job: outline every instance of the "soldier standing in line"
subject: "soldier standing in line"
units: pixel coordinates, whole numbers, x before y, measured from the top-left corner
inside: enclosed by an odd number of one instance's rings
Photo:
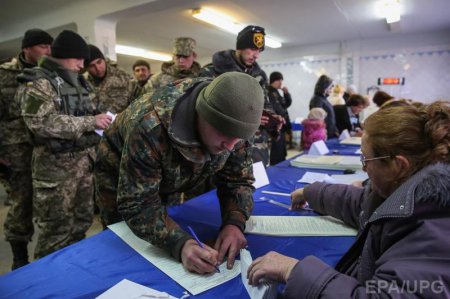
[[[13,100],[19,84],[16,78],[25,68],[31,68],[37,65],[37,61],[41,56],[50,54],[50,48],[53,38],[46,32],[40,29],[31,29],[26,31],[22,40],[22,51],[9,62],[0,65],[0,158],[8,162],[10,172],[8,177],[4,179],[5,185],[9,189],[12,202],[4,223],[5,237],[12,247],[13,259],[12,270],[16,269],[29,263],[27,246],[34,232],[32,220],[32,200],[33,196],[32,189],[31,163],[32,147],[31,141],[21,114],[21,107]]]
[[[132,95],[133,100],[136,99],[142,95],[147,92],[149,92],[150,91],[145,88],[151,87],[151,84],[146,85],[152,75],[151,73],[151,69],[150,65],[147,61],[143,60],[137,60],[132,66],[134,77],[132,81],[133,87],[133,97]]]
[[[161,87],[178,80],[198,77],[201,67],[199,63],[195,61],[197,57],[196,48],[196,42],[193,38],[187,37],[179,37],[174,40],[173,51],[173,60],[169,62],[164,62],[161,67],[161,73],[153,76],[150,80],[151,88],[147,86],[147,90],[155,89]]]
[[[96,100],[95,104],[96,110],[102,113],[111,112],[115,114],[122,112],[129,104],[133,99],[133,90],[132,77],[123,70],[118,68],[116,63],[108,59],[106,59],[100,49],[93,45],[89,45],[89,52],[90,58],[85,60],[85,67],[87,68],[87,72],[86,76],[89,83],[94,87],[94,91],[96,94]]]
[[[94,115],[93,104],[88,91],[89,86],[79,72],[83,67],[84,59],[89,58],[89,49],[82,37],[71,31],[65,30],[57,36],[51,47],[52,56],[40,59],[38,66],[19,75],[19,81],[28,83],[19,89],[16,95],[22,104],[22,114],[27,127],[31,132],[34,146],[32,158],[33,202],[36,221],[40,230],[35,251],[35,258],[40,258],[64,247],[83,239],[93,220],[93,162],[95,158],[95,147],[100,139],[93,130],[104,129],[111,123],[111,118],[104,114]]]
[[[279,138],[279,132],[285,121],[281,116],[276,114],[267,96],[267,76],[256,61],[263,50],[265,46],[265,32],[264,28],[258,26],[250,25],[238,33],[236,45],[236,50],[228,50],[216,52],[213,56],[212,62],[204,67],[200,72],[200,76],[214,77],[223,73],[233,71],[242,72],[248,74],[257,79],[265,94],[265,111],[261,119],[261,126],[255,134],[253,154],[253,161],[256,162],[262,161],[265,166],[269,166],[269,135],[276,140]]]
[[[228,255],[228,269],[233,266],[235,257],[247,243],[243,234],[245,223],[253,209],[253,173],[251,155],[252,148],[249,140],[259,126],[264,102],[263,92],[255,78],[242,73],[230,72],[214,79],[202,78],[186,79],[176,85],[169,85],[150,94],[146,94],[131,104],[104,133],[99,145],[95,173],[97,183],[97,197],[104,223],[110,224],[124,219],[137,236],[165,250],[184,265],[187,270],[204,274],[215,271],[214,265],[223,262],[224,256]],[[201,249],[189,233],[185,232],[168,214],[167,208],[181,203],[203,193],[205,182],[214,175],[221,209],[222,225],[214,248]]]

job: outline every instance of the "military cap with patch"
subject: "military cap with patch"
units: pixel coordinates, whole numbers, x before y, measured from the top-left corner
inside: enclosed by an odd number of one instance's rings
[[[249,25],[239,32],[237,37],[236,46],[236,50],[241,50],[250,48],[251,49],[259,49],[263,52],[265,45],[265,31],[263,27],[253,25]]]

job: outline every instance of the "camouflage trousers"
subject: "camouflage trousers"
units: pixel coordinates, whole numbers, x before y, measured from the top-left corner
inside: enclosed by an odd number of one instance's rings
[[[33,174],[34,210],[37,224],[40,230],[35,251],[35,259],[40,258],[69,245],[83,239],[93,220],[93,160],[87,150],[65,153],[53,154],[42,150],[42,147],[34,150],[33,155]]]
[[[6,217],[4,225],[5,236],[7,241],[18,241],[29,242],[34,232],[32,220],[32,202],[33,194],[31,170],[31,166],[32,146],[26,143],[9,145],[0,148],[0,157],[11,163],[11,167],[12,171],[11,176],[8,180],[3,181],[5,187],[9,189],[12,202]]]

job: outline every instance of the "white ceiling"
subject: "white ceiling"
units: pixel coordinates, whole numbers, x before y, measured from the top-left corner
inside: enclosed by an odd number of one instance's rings
[[[400,0],[403,11],[399,32],[391,32],[384,20],[376,17],[374,13],[375,0],[231,0],[226,1],[160,0],[142,5],[125,13],[109,13],[104,16],[117,19],[117,43],[159,51],[170,52],[173,38],[180,36],[191,36],[197,40],[200,61],[208,61],[215,51],[231,48],[235,47],[235,36],[194,19],[189,15],[192,8],[207,7],[220,10],[232,16],[240,23],[261,25],[266,28],[266,32],[283,43],[283,49],[296,48],[318,44],[388,37],[400,37],[406,34],[424,33],[438,31],[446,31],[450,33],[450,0]],[[21,38],[5,41],[1,37],[1,28],[16,23],[20,25],[21,20],[45,10],[59,9],[77,3],[69,0],[1,0],[0,5],[0,57],[16,54]],[[263,56],[269,57],[278,49],[267,49]],[[73,24],[74,20],[66,20],[68,24]],[[138,0],[121,0],[130,3]],[[110,2],[112,6],[118,0]],[[119,55],[119,59],[126,59]],[[83,0],[78,3],[87,3]],[[88,3],[96,3],[92,0]]]

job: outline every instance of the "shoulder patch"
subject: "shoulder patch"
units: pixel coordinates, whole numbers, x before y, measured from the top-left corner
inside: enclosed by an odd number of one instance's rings
[[[29,95],[26,100],[24,104],[25,104],[25,106],[24,110],[26,114],[36,114],[39,110],[39,109],[44,102],[44,100],[38,97],[32,96],[34,95]]]

